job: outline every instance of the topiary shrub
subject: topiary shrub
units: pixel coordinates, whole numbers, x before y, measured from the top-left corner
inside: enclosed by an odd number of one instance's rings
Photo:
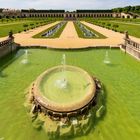
[[[118,28],[120,26],[116,24],[113,25],[114,28]]]
[[[106,25],[110,27],[112,25],[109,23]]]

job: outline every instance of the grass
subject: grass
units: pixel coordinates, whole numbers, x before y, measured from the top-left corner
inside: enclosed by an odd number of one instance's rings
[[[56,20],[54,21],[59,20],[63,20],[63,18],[46,18],[42,17],[44,18],[38,17],[34,18],[4,18],[0,19],[0,24],[5,24],[9,23],[7,24],[17,22],[30,21],[42,21],[45,20],[43,21],[48,20]]]
[[[61,51],[45,49],[46,50],[34,49],[29,49],[28,57],[29,61],[29,64],[23,65],[21,62],[24,57],[24,50],[20,50],[18,53],[19,57],[15,59],[1,71],[0,80],[0,138],[4,138],[6,140],[25,140],[25,135],[27,140],[47,140],[49,139],[46,133],[42,130],[37,130],[33,128],[30,118],[27,114],[25,107],[23,105],[26,99],[25,94],[27,90],[30,85],[37,77],[39,75],[47,69],[57,65],[61,65],[62,54],[65,53],[66,55],[67,61],[66,63],[70,65],[75,65],[80,67],[84,69],[101,80],[105,87],[107,96],[106,101],[106,105],[107,111],[105,116],[94,126],[92,131],[87,135],[75,138],[74,140],[86,140],[90,139],[99,140],[139,140],[140,136],[140,113],[139,109],[140,105],[140,63],[129,55],[125,54],[119,50],[112,50],[108,49],[109,57],[111,61],[111,65],[105,65],[103,61],[105,57],[106,49],[89,49],[73,51],[74,50],[65,51]],[[4,64],[8,63],[8,58],[2,60],[6,63],[0,64],[0,68],[2,68]],[[68,140],[71,138],[65,138]]]
[[[54,28],[55,26],[59,24],[59,23],[43,31],[39,33],[32,37],[35,38],[45,38],[43,39],[50,38],[59,38],[60,36],[67,24],[67,21],[56,33],[48,37],[42,36],[42,34],[43,34]]]
[[[25,31],[23,30],[28,30],[34,28],[44,25],[48,24],[55,21],[57,19],[40,19],[32,20],[34,19],[28,20],[30,19],[26,20],[25,19],[22,21],[17,21],[5,23],[1,22],[0,25],[0,37],[3,37],[8,36],[9,32],[10,31],[12,30],[14,34],[20,32]],[[24,27],[25,23],[26,25],[27,23],[28,27]],[[33,26],[32,26],[29,24],[33,24]]]
[[[96,34],[98,36],[88,37],[84,36],[84,34],[77,24],[76,23],[75,21],[74,24],[74,25],[78,35],[80,38],[89,39],[102,39],[107,38],[105,36],[93,29],[89,27],[84,24],[80,23],[83,25],[89,30]]]
[[[102,20],[101,21],[105,20],[108,21],[116,21],[128,23],[140,23],[140,19],[132,19],[118,18],[113,18],[109,17],[111,18],[94,18],[94,20],[98,21]],[[91,18],[77,18],[82,21],[83,20],[91,20]],[[93,19],[93,18],[92,17],[92,19]]]
[[[119,18],[118,20],[114,19],[116,20],[106,20],[104,19],[100,20],[102,19],[98,20],[88,19],[86,21],[91,23],[97,25],[110,29],[114,30],[115,31],[123,33],[123,32],[128,31],[128,33],[132,36],[140,38],[140,34],[139,29],[140,31],[140,25],[135,25],[134,23],[130,22],[128,23],[130,24],[127,24],[128,22],[124,20],[123,20],[120,22]],[[118,25],[118,27],[116,28],[113,27],[113,25]],[[108,26],[108,24],[111,24],[111,26]]]

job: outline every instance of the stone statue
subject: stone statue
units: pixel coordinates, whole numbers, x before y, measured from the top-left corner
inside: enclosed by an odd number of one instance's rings
[[[129,39],[129,36],[128,31],[125,31],[125,39]]]
[[[12,29],[9,33],[9,38],[13,38],[12,39],[14,38],[13,35]]]

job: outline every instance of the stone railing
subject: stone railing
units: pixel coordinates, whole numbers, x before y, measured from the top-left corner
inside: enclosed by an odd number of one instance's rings
[[[125,39],[124,44],[121,44],[120,47],[122,50],[131,55],[137,59],[140,60],[140,43],[138,43],[134,41],[129,38],[128,33],[126,33],[125,36],[124,41]]]
[[[8,39],[0,42],[0,48],[6,46],[8,46],[13,43],[14,39],[12,38],[8,38]]]
[[[18,45],[19,47],[19,44],[14,43],[14,38],[13,37],[9,37],[9,38],[5,40],[0,42],[0,58],[1,58],[9,54],[10,53],[14,52],[17,48]]]
[[[136,43],[138,42],[133,41],[130,39],[125,39],[125,46],[128,47],[129,47],[138,51],[140,51],[140,43]]]

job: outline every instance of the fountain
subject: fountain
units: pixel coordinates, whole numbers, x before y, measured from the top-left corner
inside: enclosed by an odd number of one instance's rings
[[[79,22],[76,22],[76,23],[79,27],[83,33],[85,37],[91,38],[95,36],[98,37],[97,35],[90,30],[84,25]]]
[[[110,64],[111,62],[109,56],[108,51],[106,51],[105,58],[103,62],[106,64]]]
[[[23,64],[28,64],[29,63],[28,58],[28,50],[25,50],[25,52],[24,59],[20,62]]]
[[[47,37],[53,36],[62,26],[65,26],[63,25],[67,22],[62,22],[60,23],[59,23],[56,25],[54,27],[43,34],[42,35],[42,36]]]
[[[103,92],[102,85],[98,79],[91,76],[84,70],[78,67],[74,66],[66,65],[66,56],[67,55],[63,54],[61,64],[63,64],[49,69],[42,73],[33,83],[30,88],[28,102],[30,110],[30,114],[32,115],[32,118],[37,118],[33,121],[39,120],[43,122],[45,130],[49,133],[51,133],[48,131],[55,132],[52,134],[56,135],[55,134],[59,133],[59,136],[68,135],[74,131],[74,135],[76,135],[78,128],[80,132],[82,127],[84,135],[85,134],[86,134],[91,125],[89,125],[89,122],[93,119],[95,114],[95,110],[98,110],[102,101],[102,98],[99,102],[100,104],[95,108],[96,104],[100,97],[104,95],[102,93],[98,98],[98,93],[99,95],[101,90]],[[77,128],[72,131],[71,132],[72,127],[72,126]],[[59,132],[55,133],[58,128],[59,126],[60,128]],[[87,126],[87,129],[85,130],[84,131],[83,127]],[[79,121],[81,124],[81,126],[79,126]],[[64,130],[67,129],[67,131]]]

